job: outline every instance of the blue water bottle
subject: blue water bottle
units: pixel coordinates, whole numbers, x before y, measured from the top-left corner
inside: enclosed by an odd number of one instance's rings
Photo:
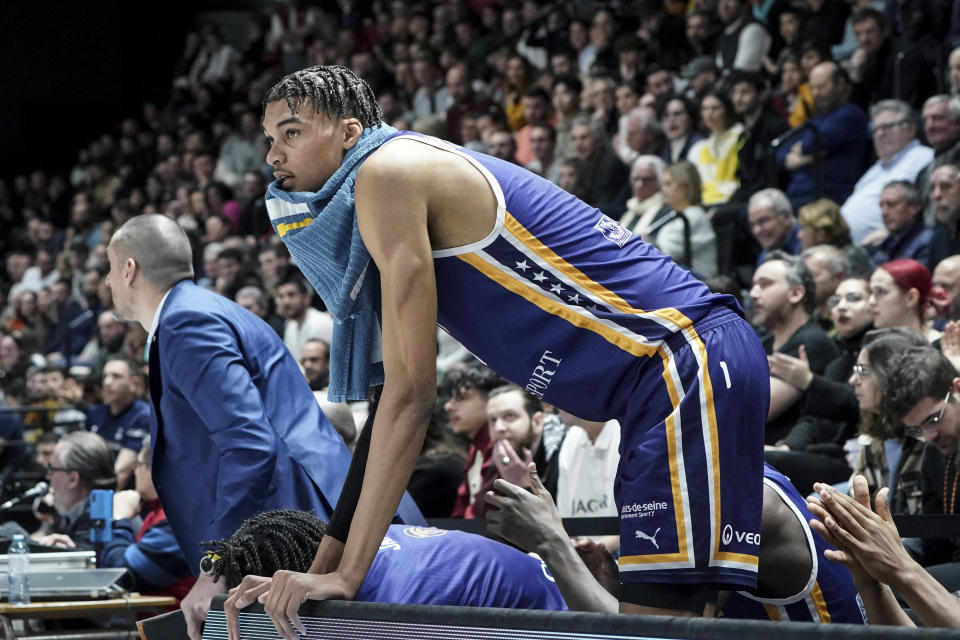
[[[29,572],[30,560],[29,549],[23,534],[15,534],[8,550],[8,579],[9,585],[8,600],[11,605],[29,604],[30,600],[29,581]]]

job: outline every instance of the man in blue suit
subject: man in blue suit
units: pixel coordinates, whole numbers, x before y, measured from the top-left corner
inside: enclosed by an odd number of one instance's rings
[[[318,405],[296,363],[276,333],[259,318],[228,299],[193,284],[192,250],[186,235],[173,219],[160,215],[140,215],[127,222],[114,235],[107,250],[111,267],[107,279],[118,318],[139,322],[149,333],[150,392],[155,420],[151,423],[153,480],[170,524],[193,572],[198,573],[202,542],[229,537],[246,518],[268,509],[293,508],[311,511],[328,519],[338,499],[350,462],[350,453]],[[183,602],[190,637],[197,640],[213,594],[226,592],[223,585],[202,574]]]

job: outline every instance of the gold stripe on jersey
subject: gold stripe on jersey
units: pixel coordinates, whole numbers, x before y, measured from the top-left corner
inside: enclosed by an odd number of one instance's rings
[[[698,335],[692,342],[694,348],[699,354],[699,369],[698,376],[702,395],[701,402],[702,413],[701,418],[706,450],[712,472],[710,491],[714,511],[711,536],[712,540],[712,561],[743,563],[756,567],[758,563],[758,557],[753,555],[724,552],[719,551],[721,538],[720,487],[719,450],[713,387],[709,372],[708,354],[704,344]]]
[[[775,621],[781,621],[783,619],[777,606],[766,603],[761,603],[768,616],[770,620]]]
[[[818,582],[815,582],[810,595],[813,601],[817,613],[821,622],[827,623],[831,622],[831,616],[821,589]]]
[[[687,515],[686,483],[680,472],[678,460],[682,459],[682,430],[677,429],[677,419],[681,417],[678,409],[681,401],[675,379],[675,369],[672,365],[672,353],[664,346],[660,352],[664,370],[662,376],[671,402],[672,412],[664,419],[668,457],[678,548],[677,553],[654,553],[642,555],[621,556],[617,562],[623,571],[635,570],[643,565],[659,565],[665,563],[688,563],[695,566],[695,560],[691,558],[687,528],[688,522]],[[647,569],[658,569],[663,567],[651,566]]]
[[[650,311],[644,311],[633,307],[617,294],[591,279],[544,244],[516,220],[510,213],[505,212],[504,229],[508,231],[535,254],[543,259],[554,268],[564,274],[577,284],[608,305],[628,314],[655,317],[661,324],[670,323],[672,333],[692,326],[692,321],[675,308],[667,308]]]
[[[560,317],[574,325],[598,334],[612,344],[636,356],[647,357],[655,355],[658,350],[656,346],[640,342],[618,332],[597,319],[579,314],[570,307],[548,297],[538,288],[512,277],[489,264],[475,253],[469,253],[456,256],[505,288],[522,297],[550,314]]]
[[[671,403],[673,411],[665,420],[666,436],[668,451],[668,459],[674,504],[674,511],[677,516],[677,536],[680,555],[689,559],[689,551],[687,547],[686,526],[686,511],[683,496],[686,483],[681,479],[677,461],[678,448],[676,428],[674,414],[679,415],[680,398],[673,378],[669,360],[673,353],[661,352],[664,368],[663,377]],[[682,431],[680,444],[682,448]],[[679,516],[684,513],[684,517]]]

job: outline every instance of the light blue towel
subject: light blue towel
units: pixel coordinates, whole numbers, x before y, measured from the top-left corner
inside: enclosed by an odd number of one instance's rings
[[[369,387],[382,384],[384,378],[380,337],[380,302],[379,273],[362,241],[357,225],[354,195],[356,174],[362,162],[385,142],[398,133],[393,127],[382,125],[377,128],[366,128],[355,146],[347,151],[340,167],[318,192],[285,192],[272,182],[267,189],[266,204],[271,222],[298,265],[324,302],[334,319],[328,399],[335,402],[366,399]]]

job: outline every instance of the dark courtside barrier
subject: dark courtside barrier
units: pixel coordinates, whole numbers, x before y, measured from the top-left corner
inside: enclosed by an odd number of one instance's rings
[[[584,613],[348,602],[338,601],[319,602],[309,601],[300,607],[300,617],[308,632],[300,638],[332,640],[339,639],[466,640],[519,639],[528,640],[619,639],[667,638],[677,640],[766,640],[877,639],[958,639],[957,630],[933,629],[910,629],[891,627],[755,621]],[[260,605],[254,604],[240,614],[240,632],[243,640],[272,640],[277,638],[275,629]],[[204,630],[203,640],[226,640],[227,635],[223,610],[224,595],[214,599]]]

